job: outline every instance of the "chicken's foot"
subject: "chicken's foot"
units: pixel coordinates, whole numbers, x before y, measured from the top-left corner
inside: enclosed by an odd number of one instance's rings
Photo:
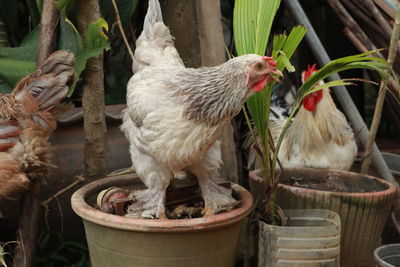
[[[203,211],[203,214],[206,216],[211,215],[225,211],[231,206],[236,206],[236,200],[232,196],[232,192],[231,188],[227,188],[219,185],[212,179],[208,179],[205,181],[199,179],[199,184],[201,188],[203,197],[205,204]]]
[[[150,189],[143,190],[139,190],[132,193],[132,197],[134,197],[137,201],[129,206],[127,212],[126,217],[141,218],[158,219],[156,218],[162,219],[166,219],[165,212],[165,206],[166,190]]]

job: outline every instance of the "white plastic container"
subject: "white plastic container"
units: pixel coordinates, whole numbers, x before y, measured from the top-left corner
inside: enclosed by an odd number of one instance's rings
[[[288,219],[291,226],[281,226],[269,225],[259,220],[259,238],[258,267],[289,267],[293,266],[300,267],[314,267],[321,266],[328,267],[339,266],[340,260],[340,234],[341,226],[339,214],[328,210],[312,209],[288,209],[283,212]]]

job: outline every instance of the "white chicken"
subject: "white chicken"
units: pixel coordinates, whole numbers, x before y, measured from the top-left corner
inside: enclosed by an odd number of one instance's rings
[[[344,170],[349,170],[354,162],[357,152],[357,147],[351,127],[348,124],[345,117],[337,108],[331,96],[328,87],[305,97],[299,110],[287,131],[282,142],[278,157],[284,167],[302,167],[325,168]],[[276,144],[287,118],[282,117],[278,119],[271,116],[269,122],[272,135]],[[302,73],[302,82],[304,83],[316,70],[315,64]],[[315,86],[322,85],[322,81]]]
[[[206,67],[195,69],[185,67],[173,43],[173,39],[168,28],[164,25],[158,0],[150,0],[148,10],[145,19],[143,31],[137,41],[133,65],[134,74],[127,85],[127,107],[124,111],[122,129],[130,143],[130,152],[134,169],[147,188],[133,193],[137,201],[129,207],[129,212],[132,216],[151,218],[165,217],[165,207],[166,189],[176,173],[188,171],[197,177],[205,204],[205,215],[213,214],[219,207],[235,202],[229,189],[217,185],[218,171],[221,161],[220,145],[217,140],[224,125],[240,111],[245,101],[253,92],[262,90],[269,81],[278,79],[272,75],[282,76],[281,72],[275,68],[276,62],[269,57],[250,54],[234,58],[225,63],[215,67]]]

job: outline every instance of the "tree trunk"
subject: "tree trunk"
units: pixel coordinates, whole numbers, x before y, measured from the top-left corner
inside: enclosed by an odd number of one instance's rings
[[[100,177],[105,175],[106,171],[106,126],[105,117],[104,86],[103,55],[98,57],[89,59],[84,74],[84,85],[82,103],[84,115],[85,149],[85,177]],[[83,36],[89,24],[96,21],[100,16],[100,8],[97,0],[87,0],[83,1],[78,1],[78,29]]]

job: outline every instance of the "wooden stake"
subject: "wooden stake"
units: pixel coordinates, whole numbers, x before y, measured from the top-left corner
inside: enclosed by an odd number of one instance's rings
[[[366,149],[364,156],[364,160],[361,169],[361,173],[368,174],[369,169],[371,162],[371,157],[372,147],[375,140],[381,117],[383,105],[387,89],[388,80],[382,80],[380,87],[373,118],[367,142]],[[394,27],[392,33],[390,45],[388,59],[389,67],[390,69],[386,72],[390,75],[388,76],[392,75],[392,69],[393,63],[396,57],[398,45],[398,41],[400,34],[400,11],[398,11],[396,17]]]

